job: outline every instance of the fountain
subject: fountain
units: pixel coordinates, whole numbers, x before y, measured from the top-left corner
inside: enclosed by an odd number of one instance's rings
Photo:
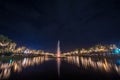
[[[57,58],[61,57],[61,55],[60,52],[61,54],[60,47],[60,41],[58,39],[57,50]]]

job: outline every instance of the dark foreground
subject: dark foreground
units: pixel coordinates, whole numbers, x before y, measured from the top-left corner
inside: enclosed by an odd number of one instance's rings
[[[0,75],[1,79],[13,80],[119,80],[120,78],[120,61],[119,59],[115,60],[111,60],[105,59],[100,60],[93,58],[95,59],[88,57],[90,58],[76,57],[58,58],[51,58],[41,57],[37,57],[35,58],[24,58],[23,60],[17,61],[8,61],[8,63],[1,63],[1,73]]]

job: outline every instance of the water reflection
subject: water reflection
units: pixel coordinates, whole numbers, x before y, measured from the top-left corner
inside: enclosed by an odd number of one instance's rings
[[[118,65],[118,64],[120,60],[114,60],[110,59],[112,60],[108,59],[104,58],[105,59],[95,59],[94,57],[94,59],[90,57],[89,58],[85,58],[76,56],[77,57],[73,56],[75,57],[70,56],[72,57],[67,57],[66,60],[68,63],[74,64],[79,67],[83,67],[85,69],[92,69],[104,72],[110,72],[108,73],[115,71],[113,72],[118,72],[116,73],[120,74],[120,65]],[[117,65],[116,63],[117,61]]]
[[[35,57],[33,58],[24,58],[23,60],[15,61],[10,60],[10,62],[8,63],[0,63],[0,79],[6,79],[10,77],[11,72],[17,73],[21,72],[24,68],[31,66],[42,64],[44,61],[48,61],[50,59],[46,57]]]
[[[59,58],[57,58],[57,67],[58,77],[60,77],[60,69],[61,59]]]

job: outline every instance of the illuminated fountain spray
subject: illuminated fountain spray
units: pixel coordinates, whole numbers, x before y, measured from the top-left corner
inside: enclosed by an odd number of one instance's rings
[[[60,41],[58,39],[57,50],[57,57],[60,57]]]

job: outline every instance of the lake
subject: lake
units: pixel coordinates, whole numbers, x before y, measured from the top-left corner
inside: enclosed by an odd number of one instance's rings
[[[45,57],[41,56],[43,57],[25,58],[24,58],[20,60],[15,60],[11,59],[7,61],[3,62],[0,62],[0,80],[120,80],[120,59],[110,59],[102,58],[102,59],[87,57],[87,58],[85,57],[71,56],[63,58],[51,58]]]

